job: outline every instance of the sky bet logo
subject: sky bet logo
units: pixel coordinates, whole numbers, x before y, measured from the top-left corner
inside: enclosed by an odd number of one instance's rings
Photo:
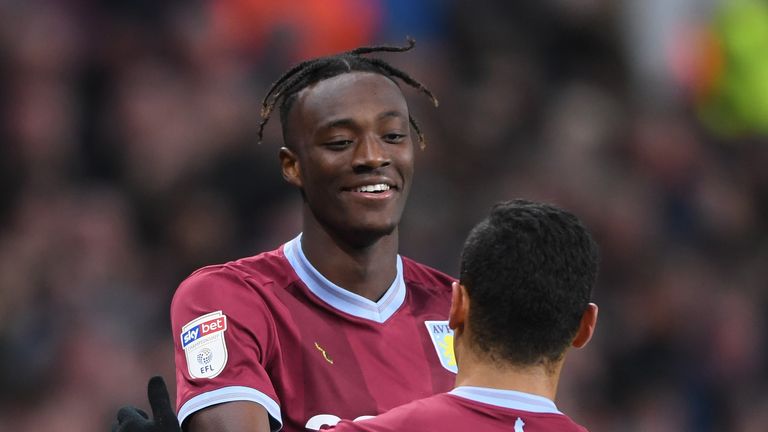
[[[181,335],[182,343],[182,347],[185,348],[191,343],[203,337],[222,331],[226,330],[226,316],[222,315],[203,322],[202,322],[189,329]]]
[[[228,357],[225,338],[225,332],[227,328],[227,317],[220,310],[196,317],[181,328],[180,339],[185,356],[190,377],[194,379],[210,379],[220,374],[225,368]]]

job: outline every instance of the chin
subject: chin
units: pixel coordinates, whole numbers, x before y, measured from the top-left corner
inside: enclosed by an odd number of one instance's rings
[[[357,247],[365,247],[373,244],[380,239],[394,234],[397,227],[397,223],[390,223],[388,224],[373,224],[358,226],[348,226],[343,235],[347,242]]]

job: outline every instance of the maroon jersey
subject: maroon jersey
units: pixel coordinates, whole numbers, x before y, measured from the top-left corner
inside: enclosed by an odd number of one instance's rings
[[[452,432],[480,431],[487,432],[588,432],[585,428],[578,425],[559,411],[551,400],[540,396],[514,391],[475,387],[458,387],[450,392],[415,401],[394,409],[375,418],[352,422],[347,420],[341,422],[329,431],[338,432],[418,432],[429,431]]]
[[[186,279],[176,291],[171,308],[175,349],[178,415],[180,422],[202,408],[228,401],[250,401],[263,405],[269,414],[273,430],[282,425],[285,431],[319,430],[323,425],[333,425],[341,418],[352,419],[376,415],[407,402],[449,390],[455,378],[455,361],[452,348],[452,335],[447,326],[452,277],[398,255],[396,279],[379,301],[374,302],[336,286],[314,269],[302,253],[300,236],[276,250],[225,264],[202,268]]]

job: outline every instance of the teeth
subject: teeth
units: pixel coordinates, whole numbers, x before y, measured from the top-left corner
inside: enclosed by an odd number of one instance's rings
[[[359,187],[355,189],[355,192],[365,192],[369,193],[374,192],[386,191],[390,190],[390,186],[386,184],[377,184],[373,185],[367,185]]]

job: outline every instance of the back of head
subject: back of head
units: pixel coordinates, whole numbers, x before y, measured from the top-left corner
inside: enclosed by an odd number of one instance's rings
[[[475,227],[466,240],[462,254],[461,269],[461,283],[466,286],[470,301],[468,323],[472,330],[470,343],[476,351],[496,362],[520,366],[550,364],[560,359],[576,334],[582,316],[590,300],[597,273],[598,261],[597,245],[582,224],[574,215],[553,206],[520,200],[495,204],[489,217]]]

